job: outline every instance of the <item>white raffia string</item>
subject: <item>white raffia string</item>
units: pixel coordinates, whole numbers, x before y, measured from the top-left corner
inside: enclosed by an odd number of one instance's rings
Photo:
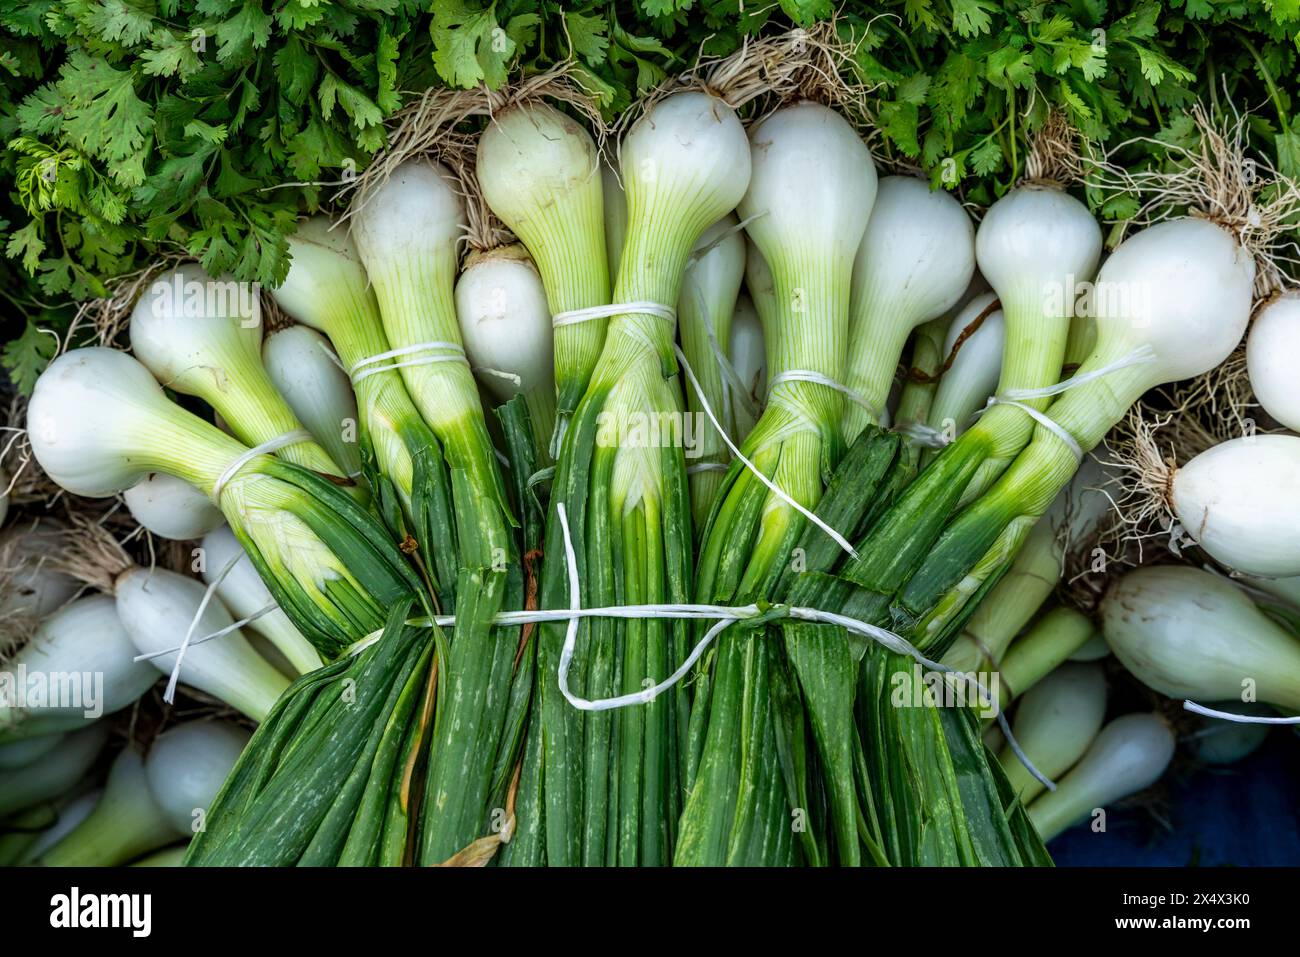
[[[214,632],[188,641],[190,647],[223,637],[279,609],[278,605],[272,602],[246,617],[233,622]],[[148,661],[171,654],[180,653],[182,645],[168,649],[134,656],[133,661]]]
[[[175,690],[178,683],[183,659],[190,644],[194,631],[215,594],[217,588],[230,573],[242,557],[242,552],[232,556],[205,590],[202,598],[192,618],[181,643],[175,650],[176,657],[171,670],[163,698],[168,705],[174,703]]]
[[[776,386],[786,381],[802,381],[821,385],[835,390],[866,411],[871,415],[874,421],[880,421],[884,413],[858,392],[828,376],[814,370],[802,370],[796,369],[779,373],[771,379],[768,385],[768,391],[770,396]]]
[[[1050,431],[1068,447],[1077,462],[1082,462],[1084,453],[1078,442],[1071,433],[1044,413],[1025,403],[996,395],[990,397],[981,413],[997,405],[1011,406],[1019,409],[1028,415],[1039,424]]]
[[[1020,409],[1059,438],[1072,452],[1076,460],[1081,462],[1084,454],[1076,439],[1065,429],[1046,414],[1024,403],[1035,399],[1052,397],[1084,384],[1101,378],[1128,367],[1154,361],[1157,357],[1151,344],[1142,344],[1113,362],[1088,372],[1069,377],[1049,386],[1029,389],[1011,389],[990,398],[981,413],[996,405],[1009,405]]]
[[[412,367],[450,361],[462,362],[468,365],[468,360],[461,344],[445,341],[431,341],[390,350],[359,360],[347,371],[354,386],[369,376],[408,367]],[[389,361],[422,352],[433,352],[442,349],[442,354],[432,354],[413,359],[394,362]]]
[[[634,301],[633,302],[609,304],[561,312],[552,317],[553,328],[582,323],[596,319],[605,318],[628,314],[639,314],[650,315],[671,323],[677,321],[675,308],[651,301]]]
[[[747,217],[725,230],[709,243],[700,249],[693,250],[688,259],[687,265],[688,269],[732,235],[743,230],[747,225],[764,216],[768,215],[769,210],[762,210]]]
[[[244,466],[260,455],[273,453],[284,447],[302,442],[314,442],[314,437],[304,429],[298,429],[286,433],[246,450],[238,456],[224,469],[215,482],[210,496],[216,506],[220,507],[220,500],[226,486]]]
[[[477,374],[480,374],[502,379],[510,382],[518,388],[522,386],[522,379],[520,375],[513,373],[488,367],[478,366],[473,366],[472,371]]]
[[[698,285],[691,285],[704,319],[704,326],[711,353],[718,368],[724,393],[722,398],[729,408],[733,396],[740,402],[750,416],[756,420],[762,412],[750,394],[749,388],[743,381],[718,341],[712,315],[704,299],[703,293]]]
[[[1094,370],[1066,378],[1053,385],[1031,389],[1012,389],[1003,394],[1003,398],[1021,401],[1054,396],[1081,385],[1104,377],[1127,367],[1154,361],[1157,357],[1151,344],[1143,344],[1119,359]]]
[[[561,524],[571,604],[568,609],[503,612],[493,619],[500,626],[567,621],[568,626],[557,669],[557,682],[562,695],[575,709],[592,712],[612,710],[649,703],[683,679],[716,638],[734,622],[757,619],[774,620],[786,619],[841,627],[901,655],[909,657],[922,666],[971,684],[979,692],[981,701],[996,708],[996,718],[1015,756],[1038,781],[1051,791],[1057,786],[1037,770],[1019,746],[1004,715],[990,691],[972,675],[956,670],[926,657],[908,641],[893,632],[847,616],[801,606],[726,606],[670,603],[582,608],[577,563],[564,503],[556,502],[557,516]],[[568,676],[576,646],[578,624],[581,619],[594,617],[636,619],[711,620],[716,621],[672,674],[652,687],[613,698],[589,700],[575,695],[568,686]],[[431,620],[427,618],[408,620],[407,625],[422,627],[453,627],[455,616],[437,616]],[[356,642],[346,653],[355,655],[377,642],[383,634],[377,631]]]
[[[741,452],[721,425],[703,394],[701,387],[685,355],[676,344],[674,348],[682,367],[700,399],[701,408],[733,454],[772,492],[824,532],[855,560],[860,556],[845,537],[808,509],[790,497],[774,482],[765,475]]]
[[[1244,715],[1221,711],[1209,708],[1188,700],[1184,700],[1183,706],[1186,711],[1213,718],[1237,723],[1250,724],[1279,725],[1300,725],[1300,716],[1272,716]]]
[[[901,422],[894,425],[893,430],[919,445],[934,449],[942,449],[952,442],[948,432],[937,429],[927,424],[919,422]]]

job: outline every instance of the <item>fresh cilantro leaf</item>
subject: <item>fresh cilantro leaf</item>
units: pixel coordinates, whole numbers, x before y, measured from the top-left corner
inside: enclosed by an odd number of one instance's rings
[[[127,46],[133,46],[140,43],[154,31],[154,21],[151,11],[142,4],[138,5],[127,0],[97,0],[80,20],[100,39],[111,42],[119,42]]]
[[[992,20],[991,13],[997,6],[988,0],[953,0],[953,25],[959,36],[970,36],[990,32]]]
[[[123,186],[137,186],[144,178],[144,152],[153,128],[152,109],[136,95],[131,71],[114,69],[106,60],[76,50],[62,69],[58,86],[66,105],[63,127],[71,140],[81,149],[105,161],[112,176]]]
[[[146,75],[158,77],[178,76],[183,80],[195,73],[203,66],[192,39],[177,34],[167,29],[161,28],[153,31],[150,37],[150,48],[141,53],[142,69]]]
[[[607,35],[608,27],[604,18],[599,16],[588,16],[578,12],[569,11],[563,15],[563,22],[574,52],[593,65],[598,65],[606,59],[606,51],[610,42]]]
[[[485,82],[490,87],[498,86],[505,80],[505,69],[516,51],[517,43],[495,18],[495,4],[484,7],[473,6],[464,0],[448,0],[435,5],[430,29],[435,48],[432,58],[440,76],[451,86],[469,88]]]
[[[20,336],[6,344],[0,354],[0,359],[15,387],[23,395],[30,396],[34,388],[36,379],[54,357],[59,344],[58,337],[29,320]]]

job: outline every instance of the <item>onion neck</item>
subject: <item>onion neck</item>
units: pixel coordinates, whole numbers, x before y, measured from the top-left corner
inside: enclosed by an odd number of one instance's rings
[[[235,371],[230,382],[202,390],[201,397],[219,413],[240,440],[250,446],[256,446],[304,428],[276,389],[261,363],[245,363],[243,368]],[[344,471],[314,439],[307,438],[282,447],[276,454],[285,460],[315,472],[344,478]]]
[[[847,363],[844,370],[844,384],[863,398],[871,411],[853,402],[847,403],[843,431],[846,443],[851,444],[867,426],[881,423],[906,342],[916,324],[909,303],[875,283],[868,283],[859,293],[850,319]]]
[[[1038,389],[1057,384],[1060,378],[1070,324],[1069,316],[1056,315],[1045,307],[1042,281],[1026,282],[999,294],[1004,318],[1004,343],[997,395],[1005,395],[1014,390]],[[989,458],[968,488],[967,496],[972,497],[984,491],[1029,441],[1034,432],[1035,421],[1024,409],[1008,404],[997,404],[988,409],[970,429],[980,432],[989,443]],[[1053,402],[1051,397],[1016,400],[1041,412]]]

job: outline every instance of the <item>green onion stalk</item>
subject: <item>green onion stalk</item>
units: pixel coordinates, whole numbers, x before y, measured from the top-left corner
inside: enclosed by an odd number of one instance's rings
[[[611,281],[606,257],[601,160],[592,137],[575,119],[539,100],[518,102],[494,113],[479,139],[474,169],[482,196],[494,214],[521,240],[540,273],[552,316],[608,303]],[[552,448],[558,450],[563,431],[583,397],[602,349],[608,318],[598,317],[557,326],[554,335],[557,428]]]
[[[655,102],[625,136],[621,149],[629,219],[612,302],[638,305],[610,318],[603,351],[564,437],[552,489],[553,501],[564,504],[574,541],[584,606],[688,601],[693,540],[683,445],[693,440],[677,377],[672,306],[677,303],[689,255],[705,230],[736,206],[748,182],[749,151],[741,121],[722,100],[703,92],[679,92]],[[525,821],[511,848],[510,863],[537,860],[544,851],[550,865],[663,865],[671,862],[681,795],[687,713],[685,689],[677,687],[647,703],[618,710],[583,712],[563,697],[557,678],[565,625],[542,624],[539,648],[541,751],[544,832]],[[660,619],[604,620],[582,621],[568,677],[570,692],[591,700],[638,692],[664,679],[686,655],[686,623]],[[553,507],[547,527],[540,605],[548,609],[570,605],[563,531]]]
[[[146,368],[123,352],[95,347],[70,351],[54,360],[38,380],[27,415],[35,458],[55,482],[75,494],[101,498],[119,493],[154,471],[179,477],[214,499],[281,608],[324,657],[333,658],[362,636],[382,627],[388,606],[420,588],[420,582],[386,532],[371,515],[333,483],[305,469],[266,454],[252,456],[242,443],[168,400]]]
[[[1054,425],[1037,424],[1030,443],[983,496],[948,519],[978,463],[968,462],[952,472],[953,454],[979,426],[948,447],[895,501],[858,546],[859,557],[847,563],[838,576],[853,587],[865,621],[896,629],[930,657],[942,656],[978,604],[1005,573],[1029,530],[1075,473],[1081,450],[1091,449],[1146,389],[1163,382],[1198,374],[1225,358],[1243,332],[1250,307],[1253,261],[1228,231],[1203,219],[1179,219],[1145,230],[1119,246],[1098,277],[1115,287],[1117,295],[1098,300],[1098,341],[1079,374],[1098,373],[1064,392],[1046,411]],[[935,716],[950,740],[950,759],[933,765],[949,776],[968,757],[985,757],[973,714],[965,709],[937,709]],[[904,659],[894,667],[863,670],[872,685],[859,720],[864,739],[903,714],[888,704],[888,685],[911,666]],[[971,864],[1007,859],[987,852],[999,846],[1036,860],[1035,839],[1017,812],[1007,820],[1011,833],[954,845]],[[908,840],[889,850],[891,858],[914,859],[919,831],[910,824],[901,830],[886,825],[887,838],[900,834]],[[984,795],[1009,796],[1004,778],[988,773]],[[891,797],[880,790],[881,768],[871,777],[878,807]],[[964,803],[967,822],[991,820]],[[909,737],[894,735],[893,746],[909,747]],[[880,753],[887,754],[892,740],[885,736]],[[876,750],[868,745],[869,771]],[[987,799],[990,808],[1007,807]]]
[[[683,278],[678,311],[681,346],[700,386],[698,393],[693,385],[686,390],[687,406],[697,423],[703,419],[701,393],[728,436],[738,442],[734,394],[739,386],[726,353],[731,337],[732,320],[744,272],[745,242],[736,217],[729,215],[708,228],[693,251]],[[693,515],[697,530],[703,529],[718,489],[722,486],[731,455],[717,429],[703,428],[697,447],[691,450],[688,466]]]
[[[365,361],[390,351],[381,323],[378,304],[347,230],[319,216],[304,221],[288,240],[292,262],[286,279],[273,293],[277,304],[299,322],[325,334],[336,351],[341,364],[350,371],[359,411],[359,422],[339,424],[340,429],[353,431],[377,510],[406,552],[417,554],[437,596],[453,590],[457,569],[449,480],[443,464],[439,442],[411,400],[399,371]]]
[[[461,702],[446,703],[447,694],[463,691],[468,701],[481,674],[436,625],[410,618],[415,609],[409,599],[395,602],[382,631],[357,644],[352,652],[303,676],[282,696],[237,764],[208,817],[208,827],[193,840],[187,864],[238,865],[392,866],[430,861],[486,861],[513,830],[513,820],[495,813],[510,810],[517,773],[515,757],[525,726],[533,678],[528,648],[519,648],[520,669],[505,698],[489,700],[489,728],[500,724],[500,747],[491,741],[465,770],[466,788],[478,788],[484,812],[466,804],[464,835],[448,837],[443,807],[430,809],[428,803],[440,779],[429,774],[431,748],[451,739],[450,751],[462,746],[445,724],[460,717],[473,732],[473,713]],[[518,499],[526,502],[524,484],[536,467],[525,400],[516,397],[500,411]],[[470,588],[457,609],[459,637],[463,615],[484,616],[477,603],[487,590]],[[465,839],[465,847],[450,854],[424,843],[437,839],[449,845]],[[513,659],[518,641],[509,634],[500,642]],[[529,530],[540,526],[535,509],[524,509]],[[444,689],[445,680],[458,681],[452,693]],[[490,827],[487,837],[464,839]],[[458,584],[477,580],[467,575]]]
[[[212,278],[197,265],[186,265],[161,275],[136,302],[128,329],[134,354],[164,386],[182,394],[197,396],[213,407],[241,442],[253,447],[290,433],[302,432],[304,436],[277,449],[277,456],[325,476],[332,476],[338,485],[355,486],[320,444],[312,438],[274,385],[262,361],[262,320],[260,299],[255,288],[226,277]],[[365,501],[364,490],[355,489],[356,498]]]
[[[1098,485],[1102,474],[1093,460],[1088,459],[1043,517],[1032,528],[1007,571],[969,618],[943,659],[944,664],[962,673],[996,670],[1012,643],[1059,585],[1065,572],[1066,548],[1075,548],[1090,535],[1096,524],[1110,508],[1110,499]]]
[[[843,396],[834,384],[841,380],[847,340],[852,263],[876,196],[875,168],[865,144],[842,116],[818,103],[800,102],[773,113],[750,132],[752,177],[738,211],[772,278],[772,297],[750,284],[764,326],[769,382],[767,407],[740,450],[758,472],[783,492],[783,498],[741,462],[733,463],[713,507],[698,560],[696,595],[705,603],[741,604],[770,598],[790,563],[803,560],[794,551],[807,521],[801,509],[815,508],[842,450]],[[762,633],[723,632],[711,661],[701,673],[688,739],[687,778],[690,788],[674,863],[680,865],[794,863],[797,859],[781,765],[774,697],[788,664]],[[851,785],[833,794],[837,825],[856,828],[856,815],[846,807],[853,798]],[[813,708],[814,729],[825,747],[843,729],[821,722],[822,713]],[[804,691],[818,662],[806,661],[791,647]]]
[[[493,808],[488,806],[498,748],[504,733],[519,637],[518,628],[497,628],[493,623],[497,613],[522,607],[523,584],[513,517],[471,366],[466,356],[454,300],[459,241],[466,230],[464,206],[454,180],[444,167],[425,159],[405,161],[381,181],[367,185],[355,202],[351,218],[351,233],[376,295],[386,336],[412,400],[439,441],[450,476],[452,511],[456,518],[458,572],[454,588],[439,595],[446,609],[454,608],[456,624],[445,647],[437,629],[437,702],[429,746],[418,854],[421,863],[441,863],[490,833]]]
[[[1097,374],[1062,393],[1046,411],[1049,423],[1034,426],[1032,441],[988,490],[957,514],[936,539],[914,544],[924,559],[896,595],[898,610],[914,619],[914,642],[943,654],[950,642],[955,625],[1007,568],[1034,524],[1077,472],[1082,453],[1092,449],[1148,388],[1201,374],[1224,360],[1240,339],[1251,311],[1254,259],[1229,230],[1204,218],[1171,219],[1132,235],[1115,250],[1098,275],[1097,288],[1106,291],[1095,299],[1097,338],[1095,348],[1077,375]],[[911,494],[943,460],[942,455],[900,500],[897,518],[915,506]],[[849,576],[864,586],[882,582],[864,564]],[[882,544],[881,557],[897,545]]]

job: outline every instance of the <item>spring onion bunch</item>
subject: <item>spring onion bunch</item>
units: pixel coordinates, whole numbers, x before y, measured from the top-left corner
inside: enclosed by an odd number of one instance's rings
[[[155,471],[182,478],[215,500],[279,605],[322,654],[330,658],[362,636],[383,627],[387,606],[421,588],[417,578],[376,520],[331,481],[270,455],[251,456],[246,446],[168,400],[147,369],[126,354],[104,347],[71,350],[54,360],[38,380],[28,410],[28,429],[35,458],[53,480],[73,493],[99,498],[121,492]]]
[[[499,643],[520,662],[504,696],[485,701],[484,722],[472,723],[473,681],[493,659],[463,655],[441,630],[410,621],[414,608],[409,600],[394,604],[385,627],[345,655],[303,675],[283,694],[256,732],[208,815],[208,827],[193,840],[185,861],[196,866],[269,865],[364,866],[454,862],[485,863],[512,831],[512,821],[503,812],[513,804],[512,784],[533,681],[530,650],[511,634]],[[447,821],[449,806],[427,807],[435,792],[421,778],[432,747],[449,739],[444,755],[464,757],[460,820]],[[501,416],[508,449],[526,451],[511,458],[516,497],[523,502],[526,481],[535,469],[530,427],[522,397],[508,402]],[[466,841],[449,854],[418,840],[417,821],[440,842]],[[459,635],[463,610],[482,615],[473,604],[489,596],[472,587],[457,608]],[[526,529],[541,526],[534,510],[526,509]],[[447,604],[453,596],[444,590],[433,597]],[[485,729],[500,738],[484,747]]]
[[[627,198],[627,226],[612,302],[655,304],[653,313],[634,308],[610,319],[600,355],[564,435],[552,489],[552,502],[564,504],[573,534],[585,604],[681,602],[689,598],[692,537],[684,455],[684,408],[672,346],[675,328],[672,315],[690,252],[706,229],[736,207],[749,179],[749,150],[739,118],[722,100],[701,91],[669,94],[649,107],[621,142],[621,163]],[[680,687],[641,707],[583,714],[562,697],[556,676],[566,628],[562,625],[541,625],[538,655],[540,725],[543,745],[537,770],[526,760],[523,775],[539,774],[545,810],[531,814],[510,847],[509,863],[580,864],[666,865],[671,859],[683,782],[686,699]],[[639,690],[664,678],[686,654],[685,623],[659,620],[594,620],[581,623],[569,674],[570,690],[591,700]],[[540,607],[566,607],[570,602],[562,531],[553,505],[547,530]],[[557,338],[557,384],[564,389],[562,350]],[[551,291],[551,282],[535,247],[524,237]]]
[[[980,597],[1007,567],[1031,527],[1078,469],[1078,450],[1091,450],[1139,396],[1154,385],[1197,375],[1222,361],[1242,337],[1249,315],[1255,267],[1253,259],[1229,230],[1202,218],[1170,219],[1136,233],[1118,246],[1097,277],[1123,294],[1097,298],[1097,346],[1078,374],[1101,373],[1062,393],[1046,411],[1053,425],[1035,424],[1032,441],[986,492],[956,515],[937,539],[911,531],[907,548],[881,540],[938,491],[932,484],[942,478],[950,486],[946,454],[939,457],[907,490],[873,536],[872,561],[895,571],[901,562],[915,563],[923,550],[927,554],[896,596],[901,612],[918,620],[912,631],[922,647],[947,644],[951,626],[973,597]],[[848,576],[861,585],[890,588],[865,562]],[[957,449],[978,425],[946,450]]]
[[[509,692],[515,675],[519,630],[492,626],[498,612],[523,606],[523,582],[512,514],[471,366],[466,355],[455,306],[454,285],[465,216],[464,204],[446,168],[422,158],[406,161],[362,190],[351,211],[351,234],[375,292],[389,345],[403,354],[395,364],[425,422],[437,437],[450,475],[451,503],[456,522],[455,585],[444,582],[439,601],[457,616],[455,628],[438,661],[438,706],[431,741],[420,835],[420,859],[431,864],[446,860],[489,833],[493,807],[488,807],[498,749],[506,735]]]
[[[738,211],[772,278],[771,317],[763,317],[769,380],[767,406],[740,451],[767,479],[805,509],[815,507],[842,452],[843,394],[833,386],[843,378],[854,259],[876,197],[876,174],[868,149],[845,119],[830,108],[803,101],[774,112],[750,131],[752,177]],[[709,693],[697,695],[689,743],[690,795],[682,819],[676,864],[754,863],[795,859],[769,696],[773,694],[771,670],[782,666],[770,642],[748,634],[723,634],[708,675]],[[771,595],[806,524],[805,517],[738,462],[730,467],[704,534],[697,568],[697,597],[705,603],[740,604]],[[851,793],[851,784],[836,793],[838,837],[857,824],[847,807]],[[843,731],[812,705],[814,726],[825,748]],[[795,654],[795,666],[806,683],[809,670],[825,666]],[[763,316],[762,294],[750,285]],[[840,701],[842,716],[852,705]],[[796,376],[776,382],[787,371]]]
[[[239,440],[253,447],[304,428],[272,382],[262,362],[262,306],[255,290],[228,277],[212,278],[197,266],[183,266],[163,274],[137,302],[130,319],[130,341],[134,354],[164,386],[177,392],[199,397],[212,406]],[[286,460],[321,474],[342,479],[344,472],[314,439],[303,438],[286,445],[276,453]]]

